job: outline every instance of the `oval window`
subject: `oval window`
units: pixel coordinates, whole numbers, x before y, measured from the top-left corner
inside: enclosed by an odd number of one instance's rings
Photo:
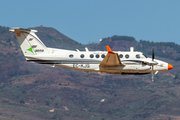
[[[80,57],[83,58],[84,58],[84,54],[81,54]]]
[[[99,54],[96,54],[96,58],[99,58]]]
[[[91,53],[90,58],[94,58],[94,55],[92,54]]]
[[[127,54],[124,56],[127,58],[129,58],[129,55]]]
[[[123,58],[123,55],[121,54],[118,56],[121,58]]]
[[[69,57],[72,58],[73,58],[73,54],[70,54]]]
[[[105,55],[103,54],[100,56],[103,58],[105,58]]]

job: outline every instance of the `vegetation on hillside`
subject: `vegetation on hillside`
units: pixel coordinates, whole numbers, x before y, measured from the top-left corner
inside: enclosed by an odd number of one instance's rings
[[[161,57],[161,59],[171,63],[174,67],[173,70],[155,75],[155,82],[151,83],[151,75],[135,76],[108,75],[106,74],[90,73],[86,75],[86,73],[62,68],[54,68],[47,66],[30,63],[26,62],[14,35],[10,33],[6,27],[0,27],[0,31],[6,31],[1,33],[0,34],[0,75],[0,119],[14,119],[21,120],[19,119],[34,120],[66,120],[70,119],[79,120],[135,120],[133,119],[141,120],[164,119],[179,119],[180,107],[179,101],[180,97],[179,91],[180,89],[180,75],[179,71],[180,65],[179,61],[174,61],[175,55],[178,55],[179,45],[172,43],[172,45],[164,43],[148,43],[148,41],[126,41],[124,37],[119,43],[118,38],[114,41],[105,41],[99,44],[91,44],[93,50],[98,49],[105,49],[105,44],[109,43],[114,50],[119,49],[129,49],[129,46],[134,45],[136,51],[138,49],[151,55],[152,46],[156,51],[155,53],[157,57]],[[60,33],[51,28],[44,27],[39,29],[39,33],[38,35],[43,41],[48,43],[48,40],[54,41],[52,45],[63,42],[65,48],[66,46],[73,47],[74,44],[77,47],[84,47],[84,46],[72,40],[73,45],[68,45],[72,42],[66,42],[68,38],[59,34]],[[173,59],[169,59],[160,55],[160,54],[164,52],[172,55]],[[54,109],[54,112],[50,112],[51,109]],[[56,46],[61,48],[61,44]],[[173,53],[168,53],[167,51],[171,51]],[[50,42],[47,46],[51,46]],[[160,52],[157,52],[158,48]]]
[[[117,41],[121,40],[133,42],[137,42],[134,37],[126,36],[122,36],[114,35],[114,36],[106,38],[104,38],[103,37],[102,42],[111,41]]]
[[[162,57],[172,59],[178,61],[180,61],[180,45],[176,44],[172,42],[151,42],[143,40],[140,40],[139,45],[138,43],[137,49],[144,52],[148,54],[151,54],[152,48],[156,49],[155,50],[156,55]]]
[[[168,58],[176,61],[180,61],[180,45],[176,44],[172,42],[152,42],[144,40],[140,40],[138,43],[135,39],[135,38],[127,36],[120,36],[114,35],[114,36],[102,39],[102,43],[101,41],[100,44],[90,44],[88,45],[90,48],[98,50],[98,49],[102,50],[106,50],[105,46],[108,45],[113,48],[113,50],[123,51],[124,50],[129,50],[129,47],[134,47],[135,49],[135,51],[139,51],[143,52],[143,53],[151,56],[153,47],[155,51],[155,55],[160,56],[158,57]]]
[[[7,33],[9,31],[9,27],[6,27],[0,26],[0,34]]]

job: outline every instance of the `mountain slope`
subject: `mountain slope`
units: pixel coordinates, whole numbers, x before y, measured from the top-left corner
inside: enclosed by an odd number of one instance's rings
[[[49,120],[53,119],[70,120],[108,120],[131,120],[135,119],[139,120],[166,119],[172,119],[179,118],[180,109],[179,99],[180,101],[180,95],[178,91],[180,90],[180,76],[179,78],[180,63],[174,60],[157,56],[158,59],[161,59],[173,64],[174,69],[168,72],[160,73],[155,76],[155,82],[151,83],[151,75],[135,76],[131,75],[131,76],[114,75],[91,73],[87,75],[83,72],[70,70],[63,68],[53,68],[48,66],[35,64],[26,62],[14,35],[7,30],[10,28],[0,27],[0,83],[0,119],[25,119],[29,120],[36,119],[34,120],[44,119]],[[75,50],[77,46],[79,48],[84,46],[62,35],[62,34],[52,28],[42,27],[35,27],[38,31],[38,37],[48,46],[62,48],[67,46]],[[90,44],[91,49],[105,50],[105,45],[109,44],[113,50],[129,50],[129,46],[134,46],[136,51],[136,47],[140,43],[136,41],[129,41],[126,37],[126,40],[109,40],[94,44]],[[64,46],[62,46],[58,43],[64,43]],[[54,109],[53,113],[48,111]],[[72,41],[74,45],[70,45]],[[67,39],[70,41],[66,43]],[[146,51],[145,47],[143,51]],[[104,99],[104,101],[100,100]]]
[[[77,48],[81,50],[84,50],[84,45],[81,44],[75,41],[70,38],[69,38],[63,34],[59,32],[53,28],[47,27],[41,27],[43,26],[39,27],[31,28],[32,29],[38,30],[38,32],[36,33],[38,37],[42,40],[47,47],[52,47],[64,49],[76,50]]]
[[[129,51],[130,46],[131,47],[134,47],[135,51],[141,51],[145,54],[151,55],[152,53],[152,49],[153,47],[155,51],[155,55],[166,58],[172,59],[176,61],[180,61],[180,45],[176,44],[172,42],[151,42],[144,40],[140,40],[138,43],[135,39],[135,38],[127,36],[118,36],[116,35],[111,37],[105,38],[103,38],[101,42],[98,44],[90,44],[87,46],[93,49],[100,50],[104,50],[106,49],[105,46],[108,45],[114,50],[119,51]]]

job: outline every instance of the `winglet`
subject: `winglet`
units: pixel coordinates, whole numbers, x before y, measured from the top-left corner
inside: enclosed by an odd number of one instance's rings
[[[110,53],[115,54],[107,44],[106,46],[108,53]]]

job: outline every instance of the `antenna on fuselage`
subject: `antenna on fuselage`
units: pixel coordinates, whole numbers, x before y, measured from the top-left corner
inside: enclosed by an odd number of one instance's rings
[[[86,47],[85,46],[85,51],[88,52],[89,52],[88,48]]]
[[[134,52],[134,47],[130,47],[130,52]]]
[[[76,50],[77,52],[81,52],[77,49]]]

